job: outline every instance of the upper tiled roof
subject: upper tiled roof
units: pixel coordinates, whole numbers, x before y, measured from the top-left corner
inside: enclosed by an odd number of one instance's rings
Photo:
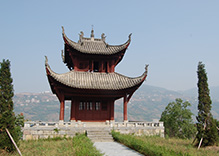
[[[105,41],[105,35],[103,34],[101,35],[101,39],[98,39],[94,38],[94,36],[92,32],[91,38],[87,38],[83,37],[83,32],[81,32],[79,41],[77,43],[69,39],[66,35],[64,31],[64,29],[62,26],[63,31],[62,33],[64,41],[73,48],[80,52],[88,54],[95,54],[110,55],[114,54],[126,49],[130,43],[131,39],[131,35],[130,33],[129,38],[127,42],[121,45],[108,45]]]
[[[107,73],[89,72],[73,71],[75,70],[62,74],[58,74],[52,71],[46,60],[46,67],[49,73],[49,75],[57,81],[65,85],[73,88],[84,89],[94,89],[113,90],[120,90],[130,88],[142,83],[145,79],[147,75],[147,65],[145,69],[145,71],[142,75],[136,78],[133,78],[127,77],[117,73]]]

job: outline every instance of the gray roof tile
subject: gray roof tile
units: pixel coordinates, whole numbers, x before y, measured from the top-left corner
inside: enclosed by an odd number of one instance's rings
[[[130,33],[129,38],[127,42],[121,45],[108,45],[105,41],[105,39],[97,39],[87,38],[81,37],[79,41],[77,43],[69,39],[64,32],[64,27],[63,30],[62,34],[65,41],[73,48],[80,52],[88,54],[94,54],[111,55],[117,53],[127,48],[131,41],[131,35]]]
[[[113,90],[120,90],[130,88],[142,83],[146,77],[147,73],[147,67],[145,71],[141,76],[134,78],[127,77],[117,73],[109,73],[89,72],[73,71],[75,70],[62,74],[58,74],[52,71],[48,63],[46,63],[46,67],[48,70],[50,74],[49,75],[55,79],[57,81],[65,85],[73,88],[86,89],[94,89]]]

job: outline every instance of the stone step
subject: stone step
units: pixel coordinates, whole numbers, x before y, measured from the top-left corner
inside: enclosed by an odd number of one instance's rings
[[[87,135],[112,135],[108,132],[87,132]]]
[[[114,142],[114,140],[112,139],[89,139],[93,142]]]
[[[104,142],[102,141],[106,142],[109,142],[114,141],[113,138],[88,138],[92,141],[95,142],[99,141]]]
[[[112,136],[108,134],[107,135],[103,135],[95,134],[97,135],[93,134],[95,135],[88,134],[87,137],[112,137]]]
[[[110,135],[88,135],[86,136],[90,138],[93,137],[103,138],[106,137],[113,137]]]
[[[103,130],[98,129],[100,130],[94,129],[96,130],[92,129],[94,130],[88,130],[87,133],[87,137],[93,142],[110,142],[114,141],[112,136],[109,130],[105,130],[101,129]]]
[[[88,136],[86,137],[93,138],[113,138],[113,137],[109,135],[105,136],[99,136],[101,135],[97,136],[93,135],[94,136]]]
[[[108,131],[92,131],[88,130],[87,133],[88,134],[98,134],[103,135],[110,134],[110,132]]]
[[[102,138],[94,138],[92,139],[88,138],[93,142],[114,142],[113,138],[109,139],[111,138],[106,139]]]

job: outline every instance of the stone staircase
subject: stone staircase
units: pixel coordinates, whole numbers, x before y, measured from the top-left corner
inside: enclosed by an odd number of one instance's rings
[[[87,137],[93,142],[112,142],[114,141],[112,136],[110,132],[110,130],[106,129],[89,129],[91,130],[87,130]]]

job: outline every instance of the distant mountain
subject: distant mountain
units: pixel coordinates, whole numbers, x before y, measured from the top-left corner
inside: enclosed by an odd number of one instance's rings
[[[58,121],[59,113],[59,102],[56,96],[49,92],[45,92],[43,93],[23,93],[15,94],[13,101],[14,101],[15,111],[16,114],[23,113],[25,118],[25,119],[32,120],[37,121],[35,120],[48,121]]]
[[[219,100],[219,86],[212,86],[214,87],[210,87],[210,95],[212,100]],[[193,88],[188,90],[182,91],[178,91],[181,93],[185,95],[185,96],[198,97],[198,88]]]
[[[168,103],[175,101],[176,98],[180,98],[186,100],[190,102],[192,106],[190,108],[193,113],[197,116],[197,103],[198,105],[197,96],[197,89],[193,89],[185,91],[178,92],[169,90],[163,88],[146,85],[142,85],[135,93],[128,104],[128,119],[134,121],[151,121],[154,119],[160,119],[161,114],[164,110]],[[16,114],[23,113],[26,119],[30,120],[53,121],[58,121],[59,117],[59,102],[56,96],[49,92],[45,92],[41,93],[20,93],[15,95],[13,101],[14,101],[15,111]],[[219,101],[218,99],[219,87],[211,87],[212,107],[212,113],[215,118],[219,119]],[[122,121],[123,117],[123,99],[121,99],[116,101],[115,106],[115,117],[116,121]],[[66,102],[65,109],[65,121],[68,121],[70,116],[70,102]],[[195,121],[195,116],[193,117]]]
[[[180,98],[188,101],[192,104],[192,109],[196,108],[194,102],[195,104],[195,98],[193,97],[186,96],[181,93],[174,91],[168,90],[163,88],[146,85],[142,85],[139,89],[133,96],[128,104],[128,116],[129,120],[142,121],[142,120],[147,121],[151,121],[154,119],[160,119],[161,114],[164,110],[168,103],[175,101],[176,98]],[[118,101],[116,104],[116,115],[122,116],[122,101]]]

